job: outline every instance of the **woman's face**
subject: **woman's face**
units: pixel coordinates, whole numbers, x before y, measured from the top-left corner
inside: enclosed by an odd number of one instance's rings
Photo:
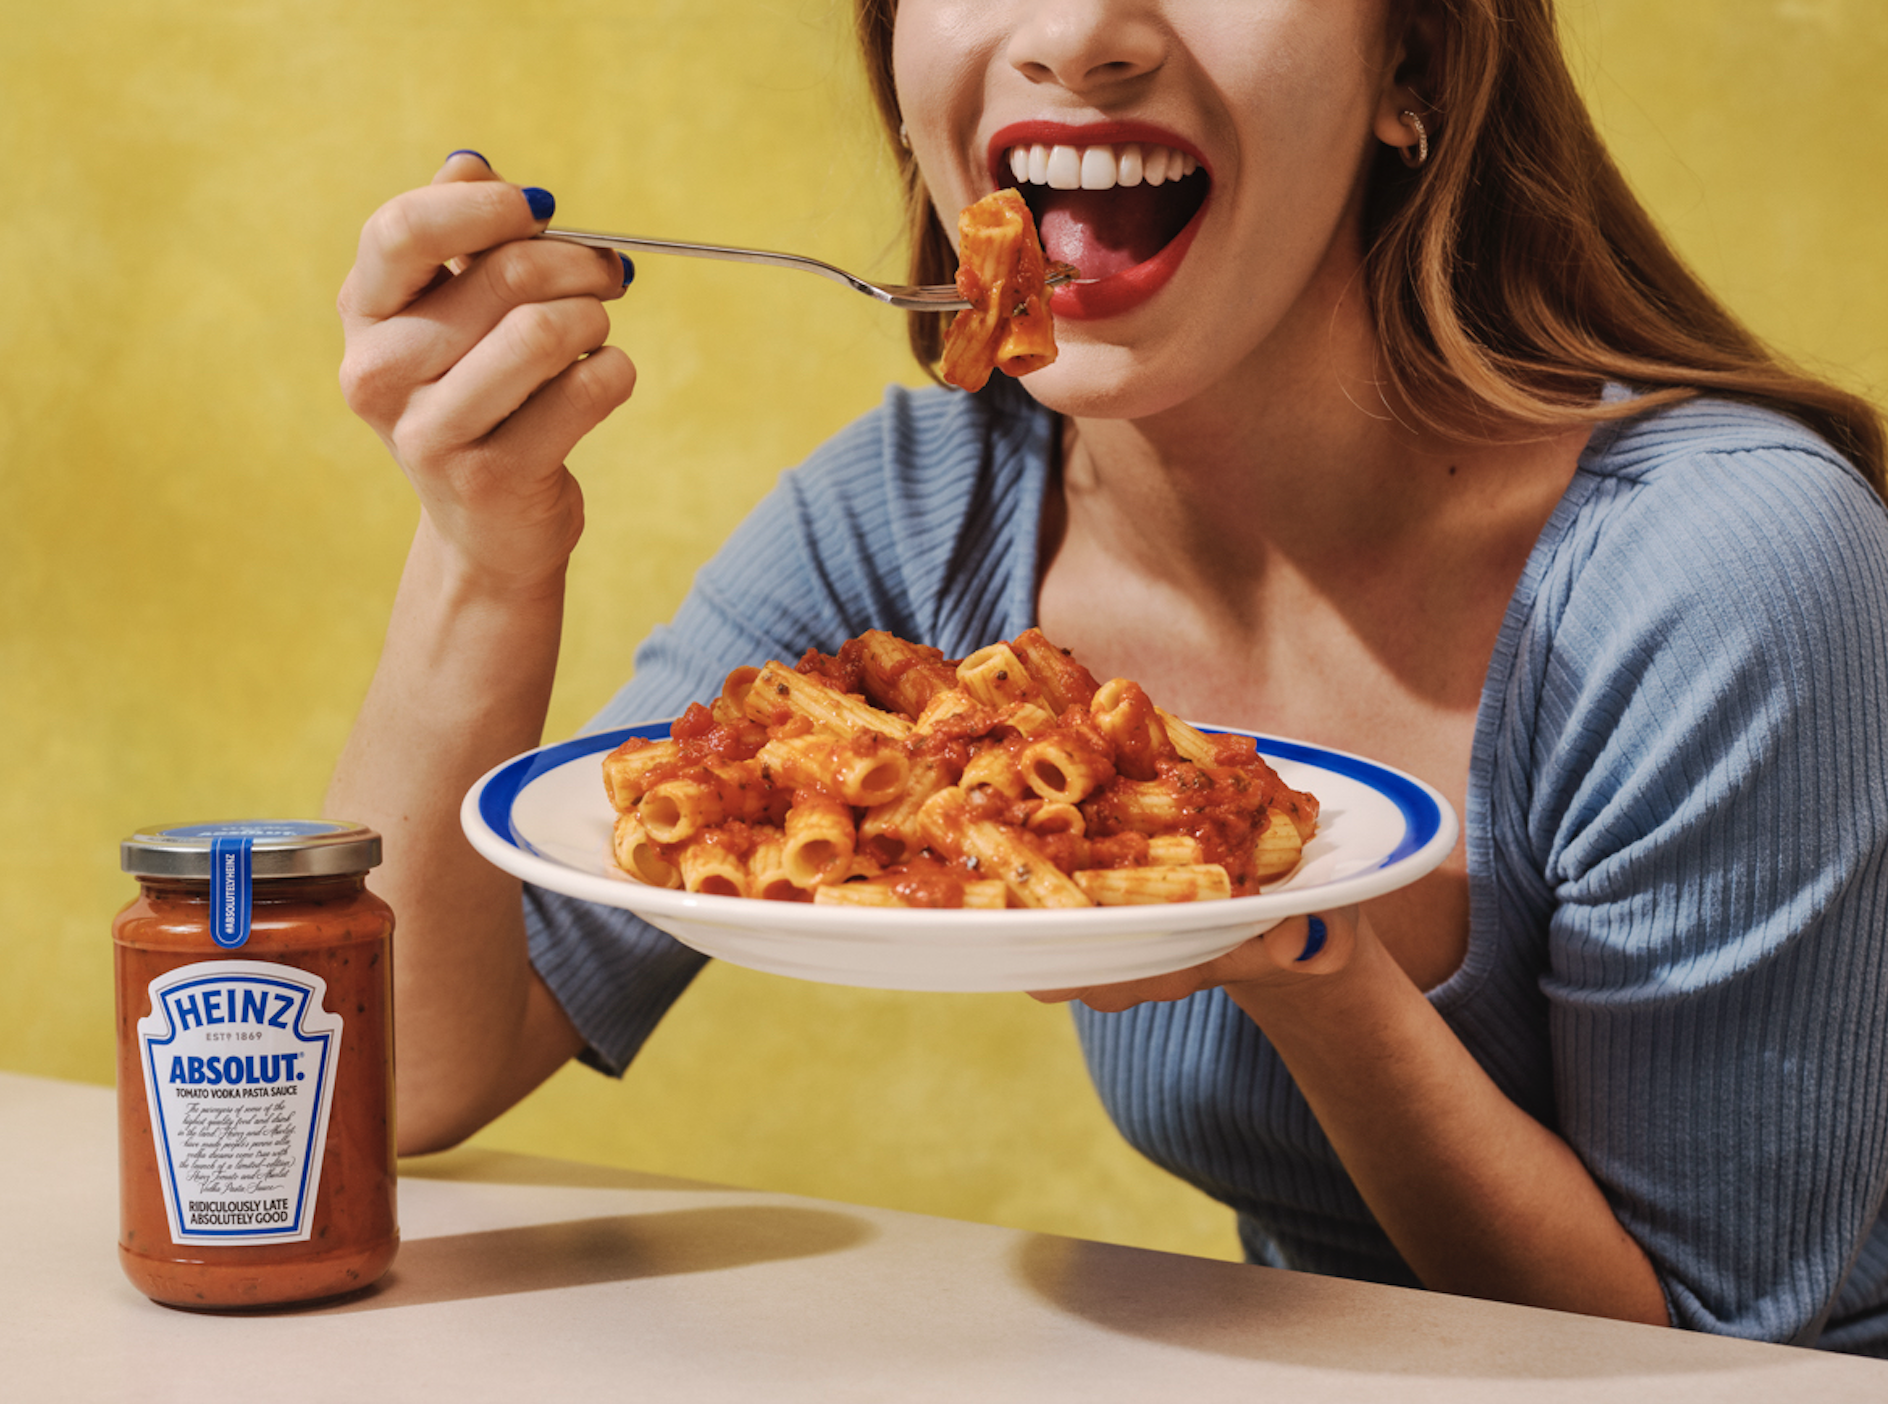
[[[1040,401],[1070,413],[1140,417],[1213,390],[1243,368],[1276,369],[1315,351],[1303,338],[1329,334],[1332,292],[1355,268],[1361,172],[1376,140],[1409,141],[1395,114],[1409,102],[1392,87],[1400,49],[1390,31],[1391,0],[900,0],[894,43],[894,74],[909,138],[941,218],[954,237],[957,211],[999,186],[1018,185],[1035,210],[1048,257],[1076,264],[1087,283],[1055,295],[1060,360],[1026,382]]]

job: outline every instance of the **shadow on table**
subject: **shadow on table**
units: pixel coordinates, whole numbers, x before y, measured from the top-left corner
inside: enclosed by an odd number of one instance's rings
[[[417,1239],[404,1243],[393,1268],[376,1288],[346,1301],[310,1309],[314,1314],[342,1314],[703,1272],[844,1251],[873,1237],[878,1230],[865,1219],[830,1210],[782,1205],[731,1205],[600,1217]]]
[[[1111,1331],[1199,1352],[1358,1373],[1470,1378],[1561,1379],[1632,1375],[1708,1374],[1823,1362],[1820,1352],[1799,1352],[1678,1332],[1398,1288],[1373,1288],[1364,1310],[1355,1284],[1308,1274],[1194,1259],[1111,1245],[1034,1234],[1017,1248],[1014,1267],[1023,1284],[1053,1306]]]
[[[553,1159],[474,1146],[462,1146],[445,1152],[402,1159],[399,1164],[400,1179],[607,1189],[751,1192],[727,1186],[598,1164]]]

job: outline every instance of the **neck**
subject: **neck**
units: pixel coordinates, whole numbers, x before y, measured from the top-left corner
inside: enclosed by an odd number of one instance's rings
[[[1136,420],[1073,417],[1065,426],[1065,491],[1070,514],[1086,514],[1120,551],[1161,573],[1188,572],[1215,591],[1242,589],[1264,572],[1278,553],[1338,566],[1355,553],[1381,554],[1398,540],[1423,531],[1438,492],[1451,488],[1469,454],[1426,439],[1399,423],[1376,389],[1374,335],[1353,284],[1350,293],[1310,300],[1304,328],[1284,327],[1211,389],[1173,407]]]

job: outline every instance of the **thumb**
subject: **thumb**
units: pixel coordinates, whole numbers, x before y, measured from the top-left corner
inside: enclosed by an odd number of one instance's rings
[[[1310,975],[1326,975],[1345,969],[1356,946],[1358,914],[1355,906],[1329,912],[1287,919],[1260,936],[1268,954],[1281,970]]]

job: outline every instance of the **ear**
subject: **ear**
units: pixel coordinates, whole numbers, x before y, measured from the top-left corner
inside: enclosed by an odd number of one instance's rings
[[[1437,69],[1443,21],[1429,0],[1413,0],[1392,6],[1393,42],[1384,85],[1373,124],[1374,134],[1387,145],[1404,148],[1415,144],[1418,135],[1402,114],[1411,110],[1423,116],[1433,136],[1435,129],[1434,96],[1440,85]]]

